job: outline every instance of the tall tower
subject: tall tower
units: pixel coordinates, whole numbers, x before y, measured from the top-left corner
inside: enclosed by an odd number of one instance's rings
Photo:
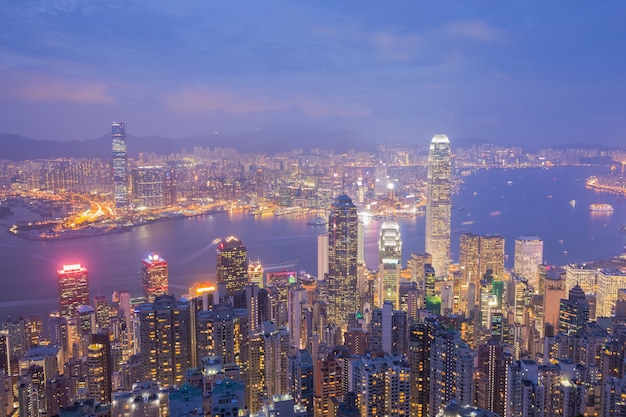
[[[157,295],[166,295],[168,291],[168,263],[158,255],[152,252],[147,258],[142,260],[142,274],[144,298],[145,302],[152,303]]]
[[[513,272],[522,277],[526,278],[529,284],[533,287],[536,292],[539,288],[538,277],[538,266],[543,263],[543,242],[538,236],[521,236],[515,240],[514,263]]]
[[[486,272],[490,269],[493,276],[501,279],[504,272],[505,242],[504,237],[497,235],[479,235],[472,233],[465,233],[460,236],[459,259],[462,276],[462,282],[467,284],[474,283],[474,288],[480,288],[480,282],[483,278]],[[478,301],[478,291],[476,291],[476,301]]]
[[[191,365],[190,308],[189,303],[176,300],[174,296],[164,295],[155,298],[154,303],[143,304],[136,310],[139,322],[139,354],[141,358],[143,377],[148,380],[155,380],[165,387],[169,387],[173,385],[180,385],[185,381],[186,371]]]
[[[381,306],[387,301],[392,301],[394,309],[399,309],[399,293],[402,249],[401,238],[398,222],[384,222],[381,227],[379,243],[379,269],[380,283],[379,302]]]
[[[218,284],[225,284],[228,295],[232,295],[236,292],[242,290],[248,283],[248,264],[247,249],[240,240],[233,236],[230,236],[219,243],[217,251],[217,280]]]
[[[448,137],[444,135],[435,135],[431,141],[428,159],[427,190],[426,195],[427,201],[426,212],[425,251],[432,255],[432,264],[437,277],[447,277],[450,254],[451,201],[451,183],[450,179],[451,169],[450,143]]]
[[[129,205],[129,187],[128,164],[125,125],[123,122],[112,122],[112,161],[115,204],[116,208],[123,209]]]
[[[331,207],[329,218],[329,262],[328,285],[328,316],[331,323],[343,330],[347,329],[349,315],[357,312],[357,262],[358,218],[357,209],[350,198],[343,193],[337,197]]]
[[[69,265],[63,265],[62,269],[57,271],[58,283],[58,292],[59,310],[60,316],[68,319],[76,317],[76,309],[82,305],[89,305],[89,300],[88,273],[87,269],[79,264],[71,264]]]
[[[317,238],[318,269],[317,276],[317,280],[324,280],[326,275],[329,269],[328,262],[328,244],[329,238],[328,234],[320,234]]]

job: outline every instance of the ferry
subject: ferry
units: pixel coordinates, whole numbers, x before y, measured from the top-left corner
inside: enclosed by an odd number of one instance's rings
[[[590,211],[599,212],[613,212],[614,210],[613,206],[609,204],[603,203],[601,204],[592,204],[588,207]]]

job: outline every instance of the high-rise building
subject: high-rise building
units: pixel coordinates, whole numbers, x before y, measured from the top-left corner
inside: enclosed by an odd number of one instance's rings
[[[61,316],[67,319],[73,319],[76,315],[76,309],[82,305],[88,305],[90,299],[89,295],[88,276],[88,270],[80,264],[70,264],[68,265],[63,265],[62,269],[57,271],[58,283],[58,292],[59,312]]]
[[[560,299],[559,320],[559,331],[567,335],[582,336],[589,321],[589,306],[584,292],[577,284],[569,292],[568,299]]]
[[[514,263],[513,272],[519,276],[524,277],[537,292],[539,288],[538,275],[538,266],[543,263],[543,240],[536,236],[521,236],[515,240]]]
[[[328,285],[328,316],[331,323],[343,330],[347,330],[348,319],[350,315],[356,313],[358,305],[357,295],[357,261],[358,219],[357,208],[346,194],[342,194],[336,198],[331,207],[329,218],[329,262]]]
[[[111,401],[111,372],[107,348],[104,344],[94,343],[88,346],[87,351],[87,365],[88,369],[87,378],[88,394],[90,398],[94,398],[103,403]]]
[[[352,363],[352,385],[357,395],[357,402],[362,416],[408,416],[410,411],[409,395],[411,386],[410,367],[402,355],[386,355],[388,356],[374,358],[364,356]]]
[[[425,417],[429,415],[430,371],[430,347],[434,333],[434,324],[428,321],[409,320],[409,336],[408,359],[411,368],[410,413],[410,417]]]
[[[592,266],[585,264],[569,264],[565,266],[565,290],[567,295],[571,289],[577,285],[582,289],[585,294],[596,294],[597,290],[596,279],[596,270]]]
[[[241,241],[234,236],[230,236],[220,242],[217,249],[217,280],[218,284],[225,284],[226,290],[228,295],[232,295],[236,292],[242,290],[248,283],[248,261],[247,250]]]
[[[432,256],[432,264],[437,277],[447,277],[450,254],[451,201],[451,156],[450,143],[448,137],[444,135],[434,135],[429,148],[426,199],[427,199],[426,212],[425,251]]]
[[[164,295],[168,293],[168,262],[155,253],[151,253],[147,258],[142,260],[142,269],[143,291],[145,302],[150,303],[154,302],[155,296]]]
[[[402,246],[399,226],[397,222],[383,222],[380,233],[379,244],[379,302],[381,306],[387,301],[393,302],[393,309],[399,309],[399,293],[402,251]]]
[[[328,273],[329,269],[328,245],[329,239],[328,234],[322,234],[317,236],[318,272],[317,270],[318,277],[317,275],[318,280],[323,280]]]
[[[463,283],[473,283],[475,288],[480,288],[480,282],[489,269],[492,276],[502,279],[504,271],[505,245],[505,241],[503,237],[498,235],[479,235],[472,233],[463,233],[460,237],[459,258],[459,262]],[[475,295],[478,296],[478,290]]]
[[[463,405],[473,404],[473,367],[475,352],[466,344],[462,341],[458,332],[448,330],[440,325],[435,327],[430,345],[430,387],[429,410],[438,410],[452,399]]]
[[[504,345],[493,339],[484,344],[479,346],[477,354],[478,361],[478,368],[476,373],[475,386],[475,404],[479,407],[496,413],[504,417],[506,388],[508,366],[512,363],[513,357]]]
[[[166,206],[165,185],[164,171],[162,167],[158,166],[146,166],[136,168],[131,171],[131,203],[134,208],[161,208]]]
[[[125,124],[122,122],[112,122],[112,161],[115,205],[117,209],[122,209],[127,208],[129,204],[129,188],[128,165]]]
[[[248,266],[248,271],[249,283],[258,285],[259,288],[264,288],[264,270],[262,265],[260,261],[250,262]]]
[[[331,354],[317,359],[316,368],[314,406],[314,413],[315,417],[327,417],[334,414],[333,409],[333,404],[336,400],[338,405],[343,399],[343,380],[348,377],[344,373],[339,360]]]
[[[185,380],[187,370],[190,366],[191,360],[191,350],[190,308],[188,303],[176,300],[174,296],[163,295],[156,297],[153,303],[143,304],[137,308],[136,312],[139,322],[139,354],[141,358],[144,378],[156,381],[163,386],[181,385]]]
[[[596,317],[611,317],[614,313],[615,306],[619,290],[626,287],[626,273],[616,269],[603,269],[598,272],[598,287],[597,298]]]

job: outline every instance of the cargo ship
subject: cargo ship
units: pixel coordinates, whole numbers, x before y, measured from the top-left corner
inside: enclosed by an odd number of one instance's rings
[[[610,212],[614,211],[614,209],[612,205],[603,203],[605,204],[592,204],[589,206],[589,210],[595,212]]]

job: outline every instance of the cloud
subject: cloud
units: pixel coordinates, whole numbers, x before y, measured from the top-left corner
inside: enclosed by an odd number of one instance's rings
[[[460,21],[448,23],[443,27],[442,32],[447,35],[453,37],[462,37],[484,42],[498,42],[504,39],[504,34],[500,29],[490,26],[479,20],[474,19],[472,20]]]
[[[168,94],[163,97],[163,103],[167,109],[181,113],[224,112],[237,114],[282,111],[287,111],[291,109],[295,109],[306,115],[314,117],[330,115],[353,116],[364,116],[370,114],[370,110],[366,105],[353,102],[343,97],[335,98],[321,98],[303,95],[286,98],[260,94],[255,92],[245,92],[222,89],[211,89],[204,87],[191,87],[187,86],[176,92]]]
[[[32,102],[56,101],[82,103],[112,103],[117,100],[110,91],[108,86],[102,83],[85,80],[70,80],[54,75],[25,70],[18,71],[12,70],[2,70],[0,74],[0,89],[6,96]]]

